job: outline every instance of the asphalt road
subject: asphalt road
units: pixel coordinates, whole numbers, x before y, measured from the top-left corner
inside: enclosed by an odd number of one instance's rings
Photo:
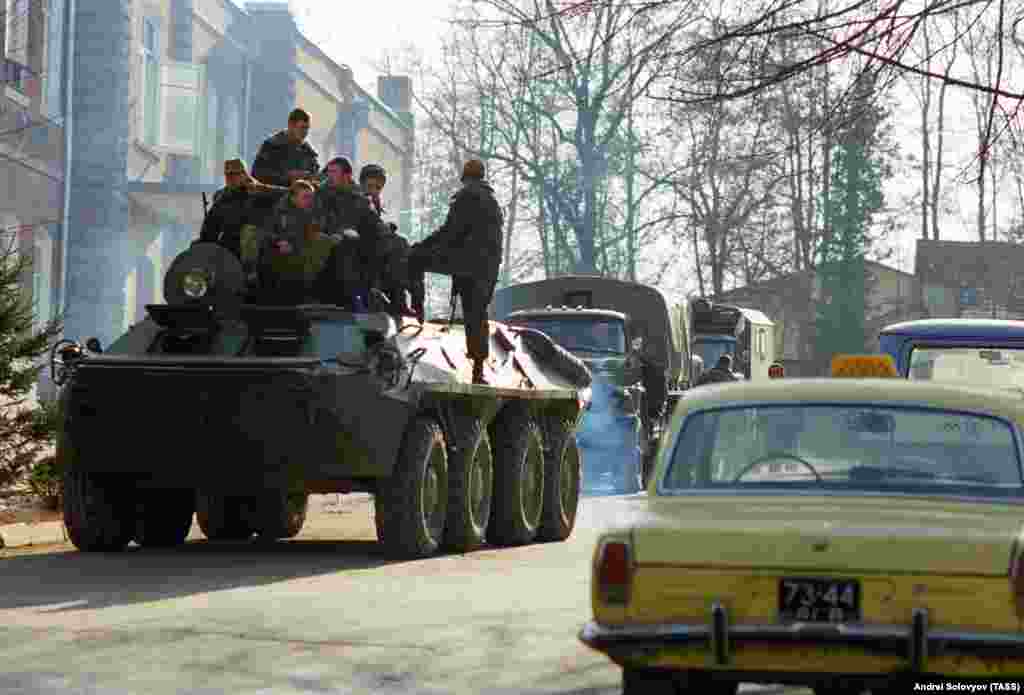
[[[182,548],[166,551],[131,549],[116,555],[80,554],[67,545],[0,552],[0,694],[17,695],[304,694],[434,695],[440,693],[618,695],[621,672],[608,661],[579,643],[575,634],[589,614],[588,566],[597,529],[633,502],[628,497],[584,499],[575,535],[568,542],[437,557],[417,562],[389,562],[379,554],[372,523],[372,500],[363,496],[313,498],[318,508],[298,538],[269,545],[208,543],[199,536]],[[767,693],[810,693],[802,689],[746,686],[742,689]]]

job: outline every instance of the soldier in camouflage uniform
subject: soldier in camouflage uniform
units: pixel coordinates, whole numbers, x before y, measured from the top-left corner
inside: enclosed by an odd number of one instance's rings
[[[315,187],[307,181],[299,180],[292,184],[290,195],[282,201],[267,223],[264,240],[260,249],[258,279],[258,301],[263,304],[292,305],[315,302],[315,284],[338,241],[320,232],[322,224],[314,205]]]
[[[287,130],[280,131],[263,142],[254,161],[252,174],[258,180],[278,186],[289,187],[294,181],[302,179],[314,180],[319,173],[318,154],[306,141],[310,125],[310,118],[308,113],[301,109],[294,109],[289,116]]]
[[[273,204],[275,199],[287,193],[288,189],[261,183],[249,176],[241,159],[225,160],[224,167],[225,187],[215,193],[212,206],[204,218],[199,241],[218,243],[236,255],[248,271],[255,262],[258,245],[258,231],[265,219],[267,206]]]
[[[464,166],[462,176],[463,186],[452,198],[446,220],[440,228],[424,240],[412,246],[409,255],[409,275],[421,279],[424,272],[448,274],[453,277],[453,291],[462,298],[468,354],[474,363],[473,383],[484,384],[483,366],[489,355],[489,334],[486,311],[493,295],[502,258],[502,230],[504,218],[491,186],[486,180],[484,164],[478,160],[468,160]],[[414,305],[413,309],[422,317],[423,307]]]
[[[382,221],[363,190],[352,181],[352,165],[345,157],[337,157],[329,163],[327,169],[327,183],[317,191],[317,207],[323,217],[327,232],[341,239],[334,249],[318,282],[317,294],[321,301],[349,308],[355,311],[365,311],[368,307],[361,302],[368,299],[371,289],[382,289],[381,274],[386,259],[400,252],[402,239],[395,234],[393,228]],[[390,300],[392,313],[401,313],[405,304],[400,297],[384,295]]]

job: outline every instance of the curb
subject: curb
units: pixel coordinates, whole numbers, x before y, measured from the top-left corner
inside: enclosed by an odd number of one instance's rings
[[[22,522],[0,526],[0,549],[8,549],[31,546],[61,544],[68,542],[67,534],[62,521],[43,521],[31,523]],[[316,495],[319,499],[315,505],[311,505],[310,517],[323,515],[328,516],[342,515],[372,506],[371,497],[364,492],[344,495]],[[194,520],[190,537],[200,533]]]
[[[37,545],[61,544],[67,541],[66,532],[62,521],[47,521],[34,523],[17,523],[0,526],[0,548],[14,548]]]

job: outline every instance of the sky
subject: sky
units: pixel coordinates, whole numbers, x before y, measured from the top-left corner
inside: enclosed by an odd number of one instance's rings
[[[290,0],[292,10],[303,33],[333,59],[352,68],[357,82],[371,93],[376,94],[376,82],[380,71],[374,67],[387,53],[412,43],[429,58],[439,56],[441,38],[447,31],[446,19],[450,16],[451,0],[392,0],[388,2],[339,2],[335,0]],[[947,146],[952,150],[947,156],[948,163],[967,164],[975,147],[972,131],[973,117],[965,91],[954,95],[957,90],[951,90],[948,120]],[[974,240],[973,219],[976,202],[971,186],[960,185],[953,196],[952,213],[942,223],[942,237],[951,240]],[[899,127],[916,125],[919,117],[914,98],[905,92],[895,119],[904,150],[920,155],[920,145],[917,134]],[[889,263],[906,271],[912,271],[915,240],[920,231],[918,221],[912,218],[910,226],[894,244],[899,250]],[[887,181],[886,193],[892,203],[902,195],[909,195],[919,189],[919,174]],[[1007,203],[1000,212],[1001,218],[1010,215],[1011,208]],[[247,0],[234,0],[241,7]]]
[[[333,61],[350,66],[359,85],[376,95],[377,76],[382,73],[372,67],[375,62],[379,62],[386,51],[395,49],[406,43],[414,44],[429,56],[439,50],[440,39],[447,30],[446,19],[449,15],[450,0],[392,0],[384,2],[340,2],[336,0],[290,0],[293,13],[304,35],[319,46]],[[236,4],[244,6],[246,0],[235,0]]]

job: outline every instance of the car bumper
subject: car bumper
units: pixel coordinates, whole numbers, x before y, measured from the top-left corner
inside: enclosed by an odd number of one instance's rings
[[[700,669],[763,673],[784,672],[792,675],[909,673],[927,675],[994,677],[1024,675],[1024,632],[976,632],[929,628],[927,610],[916,609],[910,625],[837,625],[798,623],[790,624],[730,624],[724,607],[715,605],[707,623],[608,626],[589,621],[580,632],[581,642],[622,664],[683,670]]]

